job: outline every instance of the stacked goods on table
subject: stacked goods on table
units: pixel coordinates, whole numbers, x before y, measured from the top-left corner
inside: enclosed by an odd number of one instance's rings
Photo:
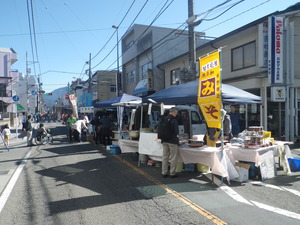
[[[243,147],[248,148],[252,148],[265,147],[273,144],[275,139],[271,138],[271,132],[263,130],[263,127],[259,126],[250,126],[248,130],[245,130],[240,134],[238,139],[235,139],[235,138],[231,140],[231,143],[237,143],[242,145]]]

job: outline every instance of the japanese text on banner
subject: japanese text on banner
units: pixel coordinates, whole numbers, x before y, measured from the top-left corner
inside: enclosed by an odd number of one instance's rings
[[[220,111],[221,107],[221,79],[220,68],[221,70],[220,63],[220,55],[219,51],[217,51],[199,59],[200,69],[198,92],[198,103],[204,117],[206,121],[208,127],[221,128],[221,115]]]

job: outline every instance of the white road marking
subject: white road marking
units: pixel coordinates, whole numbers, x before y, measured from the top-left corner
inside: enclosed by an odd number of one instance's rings
[[[279,190],[283,190],[283,189],[279,187],[274,185],[268,184],[258,181],[253,181],[249,182],[249,183],[253,184],[267,187]]]
[[[258,185],[267,187],[283,191],[287,191],[292,193],[298,196],[300,196],[300,192],[296,190],[291,189],[283,187],[279,187],[274,185],[268,184],[258,181],[254,181],[252,182],[248,182],[250,183]]]
[[[276,213],[289,217],[299,220],[300,220],[300,214],[294,213],[295,212],[290,212],[290,211],[274,207],[260,203],[259,202],[251,201],[253,204],[262,209],[263,209]]]
[[[30,150],[26,155],[25,157],[14,173],[8,184],[4,190],[1,196],[0,197],[0,213],[1,213],[15,185],[21,172],[27,161],[30,155],[32,150]]]
[[[232,198],[237,201],[243,203],[250,205],[252,205],[249,201],[244,198],[232,189],[226,185],[222,186],[220,186],[221,189]]]
[[[281,188],[292,193],[300,197],[300,192],[296,190],[291,189],[283,187]]]
[[[278,208],[261,203],[254,201],[249,201],[244,198],[236,192],[231,188],[224,184],[222,185],[224,186],[220,186],[221,189],[232,198],[237,201],[240,202],[253,206],[256,206],[262,209],[276,213],[282,215],[293,218],[299,220],[300,220],[300,214],[295,213],[287,210]],[[252,181],[254,182],[249,182],[251,183],[276,189],[284,191],[288,191],[296,195],[300,196],[300,192],[298,191],[282,187],[283,188],[278,187],[274,185],[266,184],[262,182],[256,181]]]

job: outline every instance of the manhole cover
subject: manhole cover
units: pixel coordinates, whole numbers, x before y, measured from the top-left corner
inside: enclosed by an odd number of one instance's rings
[[[9,173],[9,171],[0,171],[0,175],[5,175]]]

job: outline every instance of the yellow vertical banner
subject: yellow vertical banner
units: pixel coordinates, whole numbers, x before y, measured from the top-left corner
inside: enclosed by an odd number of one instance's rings
[[[217,128],[221,128],[221,115],[220,111],[221,107],[221,76],[220,55],[220,51],[215,52],[210,54],[206,56],[199,59],[199,68],[200,74],[199,74],[198,97],[198,104],[206,121],[208,127]]]

